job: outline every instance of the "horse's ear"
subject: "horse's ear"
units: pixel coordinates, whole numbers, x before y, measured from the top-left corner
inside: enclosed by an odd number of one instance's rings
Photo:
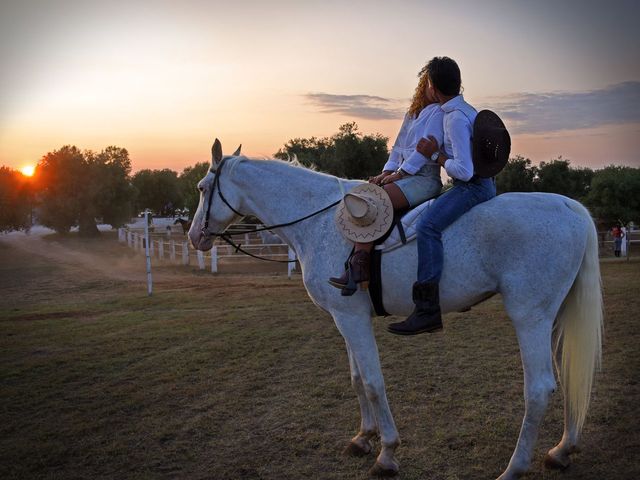
[[[239,145],[239,146],[233,154],[233,156],[239,156],[241,154],[241,150],[242,144]]]
[[[222,147],[220,141],[216,138],[212,147],[212,169],[215,170],[220,163],[222,159],[223,154],[222,153]]]

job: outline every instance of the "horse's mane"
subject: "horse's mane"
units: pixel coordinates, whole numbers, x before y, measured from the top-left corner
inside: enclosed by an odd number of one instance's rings
[[[232,158],[237,159],[235,163],[239,163],[243,161],[252,161],[270,163],[277,165],[290,166],[304,171],[311,172],[315,174],[332,178],[338,178],[333,175],[320,171],[314,163],[308,166],[299,161],[296,154],[288,156],[288,159],[260,157],[249,157],[242,155]]]

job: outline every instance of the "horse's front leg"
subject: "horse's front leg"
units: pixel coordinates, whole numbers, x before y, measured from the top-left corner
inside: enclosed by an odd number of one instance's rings
[[[364,387],[361,374],[353,354],[347,343],[347,351],[349,359],[351,378],[351,382],[357,396],[360,407],[361,419],[359,430],[356,436],[352,438],[348,446],[345,448],[344,453],[348,455],[359,456],[364,456],[371,453],[373,447],[372,441],[378,434],[378,430],[371,404],[367,398]]]
[[[395,450],[400,444],[399,436],[388,404],[381,367],[370,315],[356,314],[334,314],[335,323],[346,341],[350,354],[358,369],[363,390],[380,433],[381,445],[381,450],[370,473],[377,476],[395,476],[399,470],[399,466],[394,457]]]

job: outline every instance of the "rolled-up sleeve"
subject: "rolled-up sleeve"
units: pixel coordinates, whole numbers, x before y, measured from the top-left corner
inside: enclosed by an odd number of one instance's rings
[[[412,121],[408,113],[404,117],[400,130],[391,150],[391,152],[388,160],[385,164],[382,170],[396,171],[402,162],[402,158],[401,149],[404,148],[407,142],[407,137],[411,121]]]
[[[393,171],[397,170],[400,165],[402,158],[401,153],[393,148],[392,149],[388,160],[383,167],[383,171]]]
[[[426,123],[424,130],[421,134],[421,138],[427,138],[431,136],[435,138],[438,144],[439,148],[442,148],[444,139],[443,122],[444,112],[439,108],[434,112]],[[410,156],[402,165],[402,170],[412,175],[422,168],[427,163],[435,163],[417,151],[414,151]]]
[[[474,170],[472,158],[472,132],[471,125],[468,119],[461,115],[453,115],[448,126],[449,136],[453,153],[453,157],[445,161],[445,171],[452,177],[464,181],[470,180],[474,174]]]

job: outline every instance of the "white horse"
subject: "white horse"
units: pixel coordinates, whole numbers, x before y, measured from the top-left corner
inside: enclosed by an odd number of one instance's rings
[[[273,254],[275,246],[275,251],[277,252],[283,243],[282,239],[276,234],[268,230],[264,230],[257,232],[263,246],[261,250],[265,250],[269,254]]]
[[[282,244],[282,239],[276,234],[268,230],[263,230],[258,232],[258,236],[259,236],[263,245],[278,245]]]
[[[601,356],[602,302],[596,231],[588,211],[576,201],[555,194],[504,194],[473,208],[444,232],[444,267],[440,285],[440,299],[443,313],[463,310],[499,292],[502,296],[506,310],[513,323],[520,346],[525,382],[525,413],[517,444],[508,466],[499,479],[515,479],[529,468],[540,425],[551,394],[555,389],[554,364],[565,396],[565,417],[563,438],[546,456],[546,466],[560,468],[568,466],[586,416],[594,373]],[[372,323],[372,305],[367,292],[361,291],[350,297],[344,297],[326,282],[328,278],[341,270],[352,246],[338,231],[334,223],[335,207],[300,222],[277,229],[278,235],[295,250],[302,269],[304,284],[313,302],[332,316],[346,343],[353,385],[359,401],[361,416],[360,429],[345,450],[358,456],[372,451],[372,438],[380,434],[381,450],[370,473],[379,476],[393,476],[400,470],[393,454],[401,442],[388,403]],[[188,236],[199,250],[211,249],[213,237],[205,232],[220,233],[241,214],[257,216],[265,225],[276,225],[302,218],[342,198],[343,194],[360,182],[348,181],[276,160],[251,160],[236,154],[223,158],[221,144],[215,139],[211,171],[197,184],[202,196]],[[417,250],[414,242],[382,256],[383,299],[387,312],[406,316],[412,311],[411,290],[417,266]]]

